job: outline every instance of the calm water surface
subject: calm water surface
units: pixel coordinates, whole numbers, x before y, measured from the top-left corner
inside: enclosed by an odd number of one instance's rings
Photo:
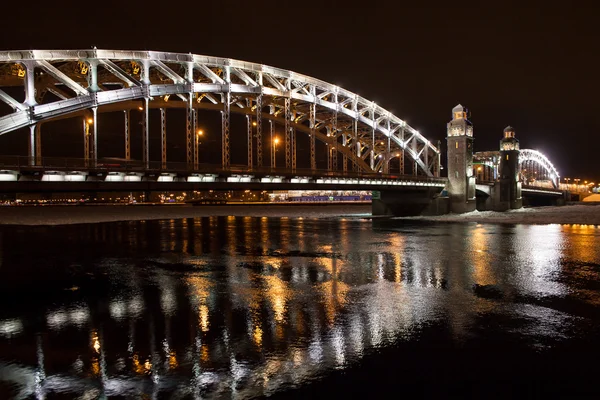
[[[128,222],[52,227],[2,227],[0,236],[0,399],[166,399],[286,397],[478,397],[597,397],[600,347],[600,228],[592,226],[539,226],[404,222],[395,220],[214,217],[194,219]]]

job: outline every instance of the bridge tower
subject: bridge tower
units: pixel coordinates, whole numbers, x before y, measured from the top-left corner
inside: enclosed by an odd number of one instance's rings
[[[519,140],[516,139],[514,130],[511,126],[507,126],[504,130],[504,136],[500,141],[499,190],[500,188],[499,200],[495,208],[499,211],[511,209],[517,209],[522,207],[521,184],[519,180],[519,152],[520,154]]]
[[[452,109],[452,119],[447,125],[447,137],[448,193],[450,200],[450,211],[456,213],[462,213],[474,211],[476,206],[475,178],[473,174],[473,128],[472,124],[468,119],[468,110],[460,104]]]

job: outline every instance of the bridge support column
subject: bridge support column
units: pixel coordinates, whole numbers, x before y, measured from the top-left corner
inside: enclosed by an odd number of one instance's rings
[[[453,119],[447,124],[448,168],[448,192],[450,200],[450,211],[456,213],[462,213],[474,211],[476,207],[475,177],[473,175],[473,129],[472,124],[467,118],[467,111],[463,106],[459,105],[453,108]]]
[[[518,209],[522,207],[521,184],[519,181],[519,141],[515,137],[514,129],[509,126],[504,129],[504,137],[500,142],[500,165],[499,170],[500,178],[492,192],[492,198],[494,205],[494,209],[498,211],[504,211],[510,209]]]

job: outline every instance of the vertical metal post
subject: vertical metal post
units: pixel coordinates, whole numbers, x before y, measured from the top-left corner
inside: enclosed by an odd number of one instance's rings
[[[360,144],[358,140],[358,120],[354,118],[353,123],[353,128],[352,126],[353,131],[352,135],[353,135],[352,139],[355,149],[354,157],[352,158],[357,159],[361,156],[361,151]],[[353,161],[353,171],[358,172],[359,172],[359,170],[358,163],[354,159]]]
[[[98,155],[98,142],[97,131],[98,127],[97,114],[97,107],[92,107],[92,114],[93,118],[92,127],[92,162],[94,167],[98,166],[97,165]]]
[[[226,170],[230,169],[230,110],[231,94],[229,91],[223,94],[224,110],[220,113],[222,113],[222,168]]]
[[[383,165],[383,172],[387,174],[388,172],[389,174],[389,165],[391,158],[391,124],[389,117],[390,118],[388,115],[387,126],[388,134],[387,138],[386,153],[384,156]]]
[[[35,165],[41,166],[42,164],[42,154],[41,133],[41,123],[37,123],[35,127],[35,153],[36,161]]]
[[[84,163],[85,167],[89,167],[90,145],[90,140],[89,125],[85,117],[84,117],[83,122],[83,126],[84,148]]]
[[[188,169],[192,167],[194,162],[193,147],[193,143],[195,134],[194,129],[193,108],[193,94],[190,92],[188,100],[188,106],[186,109],[186,162]]]
[[[292,148],[291,152],[292,158],[292,171],[296,172],[295,171],[297,166],[297,145],[296,130],[292,126],[291,131],[291,142]]]
[[[31,61],[26,61],[20,64],[25,68],[25,77],[24,81],[25,93],[25,101],[24,103],[28,106],[33,106],[37,104],[35,97],[35,77],[34,73],[35,67],[35,62]]]
[[[332,120],[331,133],[331,142],[330,140],[331,145],[332,165],[332,170],[336,172],[338,168],[337,161],[337,155],[338,151],[337,146],[338,146],[337,135],[338,131],[337,130],[337,120],[338,116],[337,109],[337,95],[335,95],[334,100],[336,105],[336,109],[333,114]]]
[[[28,165],[33,166],[35,165],[36,158],[35,155],[35,134],[36,126],[34,125],[30,125],[30,134],[28,146],[29,154],[28,161]]]
[[[405,150],[406,144],[404,140],[405,134],[405,132],[404,127],[401,131],[401,140],[404,145],[403,145],[401,153],[400,164],[400,174],[403,175],[405,174]]]
[[[257,152],[256,150],[257,158],[257,167],[262,167],[263,161],[263,156],[262,133],[262,96],[261,94],[256,97],[256,138]]]
[[[88,91],[92,93],[98,92],[99,91],[97,75],[97,67],[98,61],[96,60],[88,60],[87,63],[89,67],[87,74]]]
[[[330,173],[332,170],[332,156],[331,158],[332,149],[331,151],[332,145],[330,140],[331,132],[331,127],[329,126],[325,128],[327,132],[326,137],[327,137],[326,142],[327,153],[326,155],[327,169]]]
[[[375,144],[376,146],[375,137],[376,127],[375,112],[375,108],[373,104],[373,108],[371,116],[372,118],[372,128],[371,147],[371,151],[370,166],[371,170],[374,170],[375,164]]]
[[[271,158],[270,167],[273,168],[275,167],[275,159],[276,155],[274,151],[274,139],[273,135],[274,131],[273,126],[273,121],[269,120],[270,130],[270,152]]]
[[[343,172],[346,173],[347,171],[347,163],[348,161],[346,153],[344,153],[343,156],[342,160],[343,166],[342,164],[343,170]],[[345,132],[342,136],[342,146],[343,146],[345,150],[347,146],[347,135]]]
[[[144,104],[142,114],[143,112],[142,121],[142,128],[143,150],[143,160],[145,168],[149,169],[150,165],[149,154],[149,99],[144,97]]]
[[[291,152],[290,129],[291,115],[290,98],[286,97],[284,100],[284,115],[285,121],[284,125],[285,135],[285,164],[287,169],[291,169]]]
[[[252,170],[253,165],[253,161],[252,138],[252,119],[250,115],[246,115],[247,121],[247,153],[248,170]]]
[[[197,169],[199,168],[200,154],[200,148],[199,148],[201,136],[201,132],[199,128],[200,127],[199,122],[199,110],[195,109],[193,111],[193,128],[195,132],[194,137],[195,137],[194,156],[194,168]]]
[[[441,142],[439,139],[437,147],[439,152],[438,153],[436,159],[436,170],[435,175],[436,177],[440,177],[441,169]],[[489,170],[488,172],[488,179],[489,177]]]
[[[315,128],[316,118],[316,106],[313,102],[310,106],[310,136],[310,164],[312,170],[316,170],[316,154],[315,150],[316,140]]]
[[[417,149],[417,141],[416,136],[413,136],[412,142],[411,145],[413,152],[413,154],[418,154]],[[416,176],[417,176],[418,169],[418,165],[416,160],[414,160],[413,165],[413,175]]]
[[[166,119],[166,108],[160,108],[161,128],[161,168],[166,170],[167,156],[167,142]]]
[[[124,120],[125,136],[124,141],[125,139],[125,158],[126,160],[130,160],[131,152],[131,135],[130,114],[130,110],[124,110]]]

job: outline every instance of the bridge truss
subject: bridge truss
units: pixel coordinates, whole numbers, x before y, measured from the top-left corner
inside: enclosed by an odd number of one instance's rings
[[[166,118],[168,108],[182,108],[186,110],[186,162],[189,170],[198,167],[199,153],[195,145],[198,122],[198,109],[210,109],[221,113],[222,169],[231,167],[231,113],[241,113],[247,116],[248,169],[265,166],[263,154],[272,143],[263,144],[268,128],[272,139],[273,125],[283,127],[282,147],[285,153],[285,168],[294,171],[297,162],[296,133],[307,134],[310,139],[310,167],[316,170],[315,141],[326,143],[328,171],[344,171],[390,173],[390,161],[398,158],[399,174],[440,176],[440,150],[401,119],[374,103],[340,87],[295,72],[244,61],[199,55],[146,51],[91,50],[45,50],[0,52],[0,100],[12,108],[13,112],[0,117],[0,135],[29,126],[29,157],[31,165],[39,164],[41,157],[40,127],[42,123],[64,118],[81,118],[84,141],[83,156],[93,168],[98,161],[98,113],[124,111],[124,136],[125,158],[129,160],[131,142],[129,110],[140,108],[142,112],[143,162],[149,168],[150,109],[160,109],[161,165],[166,166]],[[25,100],[20,101],[3,88],[22,86]],[[271,153],[271,168],[275,161]]]
[[[545,187],[550,186],[556,189],[559,188],[560,176],[557,170],[548,158],[539,151],[530,149],[520,149],[519,154],[520,178],[525,185]],[[474,160],[477,165],[474,174],[482,181],[492,181],[497,179],[500,162],[500,151],[474,152]]]

